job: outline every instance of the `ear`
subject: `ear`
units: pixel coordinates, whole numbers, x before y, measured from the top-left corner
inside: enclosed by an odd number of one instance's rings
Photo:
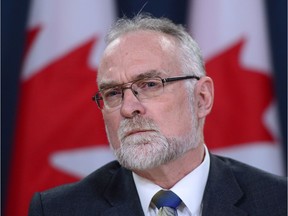
[[[194,92],[195,94],[196,109],[198,117],[199,118],[203,118],[208,115],[211,111],[213,105],[214,97],[214,88],[213,81],[210,77],[206,76],[205,76],[201,78],[196,84]]]

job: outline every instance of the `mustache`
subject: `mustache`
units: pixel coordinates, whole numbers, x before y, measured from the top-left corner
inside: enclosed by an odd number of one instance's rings
[[[135,131],[140,131],[151,130],[156,132],[160,132],[159,128],[153,120],[149,118],[144,118],[138,115],[136,115],[136,116],[130,119],[124,119],[124,120],[120,122],[120,126],[118,132],[118,137],[119,137],[121,141],[132,132]]]

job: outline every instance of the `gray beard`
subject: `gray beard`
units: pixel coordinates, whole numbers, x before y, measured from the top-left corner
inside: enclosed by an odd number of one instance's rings
[[[198,144],[198,140],[195,136],[196,132],[194,126],[188,135],[184,137],[173,137],[169,138],[162,135],[158,127],[152,119],[142,117],[137,115],[131,119],[126,119],[121,122],[118,133],[118,136],[120,140],[120,147],[117,149],[113,149],[117,159],[122,166],[132,170],[141,170],[150,169],[162,165],[178,158],[186,152],[191,149],[196,148]],[[149,132],[141,133],[137,133],[129,136],[125,136],[127,132],[133,130],[149,130]],[[109,139],[109,133],[107,133],[108,137]],[[111,148],[112,146],[110,142]]]

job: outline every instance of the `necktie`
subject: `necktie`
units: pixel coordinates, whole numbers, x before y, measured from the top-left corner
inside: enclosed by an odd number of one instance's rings
[[[177,212],[176,208],[179,206],[182,201],[176,194],[171,191],[168,190],[168,191],[161,190],[155,194],[152,199],[152,201],[156,206],[159,210],[158,212],[158,216],[177,216]]]

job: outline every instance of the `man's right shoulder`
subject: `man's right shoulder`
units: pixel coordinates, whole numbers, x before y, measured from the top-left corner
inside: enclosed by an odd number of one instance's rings
[[[55,194],[52,196],[56,196],[56,194],[65,194],[74,193],[74,191],[88,191],[93,188],[95,189],[95,186],[100,189],[104,188],[105,184],[107,184],[113,175],[121,169],[123,169],[119,163],[118,161],[112,161],[101,167],[90,174],[81,180],[77,182],[66,184],[61,185],[51,189],[41,192],[42,196],[46,196],[51,194]]]
[[[102,212],[111,207],[111,205],[106,196],[116,189],[114,188],[119,184],[133,181],[131,171],[123,168],[116,160],[105,165],[78,182],[59,186],[42,192],[36,192],[30,204],[29,214],[30,216],[49,215],[90,215],[90,212]]]

